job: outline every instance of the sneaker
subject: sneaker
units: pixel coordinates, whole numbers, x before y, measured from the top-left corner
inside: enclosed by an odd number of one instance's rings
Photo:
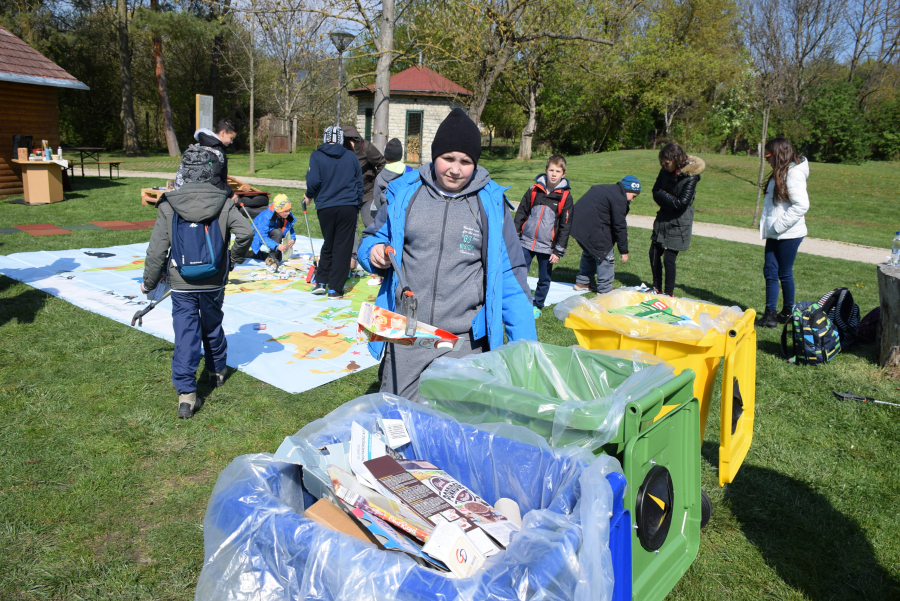
[[[338,300],[343,298],[343,291],[339,292],[335,290],[331,290],[329,289],[327,294],[327,298],[330,300]]]
[[[578,284],[577,282],[573,287],[574,292],[575,291],[582,292],[589,291],[590,289],[590,285]]]
[[[203,402],[196,397],[196,392],[192,392],[187,394],[179,394],[178,405],[178,418],[183,419],[190,419],[199,409]]]
[[[533,315],[534,319],[537,319],[541,316],[542,312],[542,308],[535,306],[534,305],[533,310]]]
[[[327,293],[328,291],[325,285],[323,284],[319,284],[317,283],[312,290],[312,294],[317,295],[323,295]]]
[[[227,374],[227,366],[226,369],[220,372],[213,372],[208,374],[210,385],[214,388],[220,387],[224,385]]]
[[[777,315],[775,311],[773,310],[766,309],[762,317],[755,321],[755,326],[758,328],[775,328],[778,326]]]

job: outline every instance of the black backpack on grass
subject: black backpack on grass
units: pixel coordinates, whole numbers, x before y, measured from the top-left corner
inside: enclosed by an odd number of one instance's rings
[[[841,337],[826,313],[818,303],[803,301],[794,305],[791,315],[784,325],[781,337],[781,348],[783,356],[791,363],[797,364],[816,365],[826,363],[839,353],[841,349]]]
[[[842,350],[847,350],[855,344],[859,339],[860,311],[858,306],[854,301],[852,295],[847,288],[837,288],[823,295],[817,303],[827,315],[839,333]]]

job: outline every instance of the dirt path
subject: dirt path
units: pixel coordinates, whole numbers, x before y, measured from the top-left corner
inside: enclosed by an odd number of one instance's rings
[[[890,255],[890,249],[865,246],[830,240],[806,237],[801,244],[798,252],[825,257],[875,264],[884,263]],[[718,224],[695,222],[691,233],[695,236],[700,236],[732,241],[761,246],[765,246],[765,240],[760,239],[758,230]],[[628,215],[627,220],[629,227],[637,227],[645,229],[652,229],[654,216]]]
[[[248,176],[241,176],[236,179],[255,186],[273,186],[278,187],[304,189],[306,188],[305,181],[299,180],[287,180],[260,178]],[[156,178],[164,181],[175,179],[175,173],[153,172],[146,172],[122,170],[119,175],[123,177]]]

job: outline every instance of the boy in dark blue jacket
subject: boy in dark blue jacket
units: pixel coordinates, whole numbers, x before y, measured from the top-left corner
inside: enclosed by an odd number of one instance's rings
[[[359,209],[363,201],[363,181],[359,161],[355,154],[343,147],[343,132],[340,126],[330,126],[325,130],[323,143],[312,153],[306,179],[307,190],[303,203],[308,204],[315,201],[317,205],[317,213],[324,241],[321,251],[315,277],[317,281],[312,293],[317,295],[328,294],[328,299],[339,299],[343,297],[345,283],[349,274]]]
[[[295,219],[291,211],[291,202],[285,194],[277,194],[268,208],[257,216],[254,220],[255,229],[253,242],[251,247],[256,259],[265,260],[267,265],[276,266],[282,261],[285,251],[288,251],[288,257],[295,242],[296,236],[293,228]],[[264,243],[269,249],[268,253],[261,252],[260,248]]]
[[[535,178],[535,183],[524,195],[515,214],[515,224],[529,269],[534,257],[538,259],[539,275],[534,298],[533,314],[536,320],[540,315],[550,286],[553,265],[563,257],[566,251],[573,212],[573,201],[571,197],[569,182],[565,177],[566,161],[562,155],[553,155],[548,160],[544,173]]]

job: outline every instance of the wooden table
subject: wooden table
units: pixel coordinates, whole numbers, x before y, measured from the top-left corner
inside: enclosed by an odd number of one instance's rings
[[[69,165],[66,160],[43,161],[20,161],[14,158],[12,162],[21,166],[25,203],[31,205],[55,203],[65,200],[62,179],[62,170]]]
[[[79,153],[80,158],[78,162],[82,163],[82,175],[84,178],[84,168],[83,164],[85,161],[85,156],[91,160],[99,162],[100,160],[100,153],[107,149],[100,147],[62,147],[63,152],[70,152],[74,151]],[[74,168],[72,174],[74,178]]]

